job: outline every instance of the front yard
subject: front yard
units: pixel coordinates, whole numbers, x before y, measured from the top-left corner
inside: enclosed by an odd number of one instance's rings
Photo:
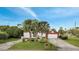
[[[57,48],[53,45],[49,43],[47,44],[49,44],[47,49],[46,47],[45,49],[45,42],[35,42],[31,41],[27,41],[25,42],[21,42],[16,44],[10,48],[8,49],[11,50],[57,50]]]
[[[79,47],[79,38],[74,36],[69,37],[67,40],[64,40],[71,44]]]

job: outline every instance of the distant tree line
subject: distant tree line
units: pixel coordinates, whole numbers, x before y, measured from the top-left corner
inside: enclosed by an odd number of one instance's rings
[[[79,27],[74,28],[70,29],[69,28],[68,32],[73,35],[79,37]]]
[[[61,38],[63,38],[68,39],[68,35],[72,35],[78,37],[79,37],[79,27],[73,28],[67,29],[69,30],[64,30],[63,27],[60,27],[59,31],[58,31],[60,35],[58,36]]]

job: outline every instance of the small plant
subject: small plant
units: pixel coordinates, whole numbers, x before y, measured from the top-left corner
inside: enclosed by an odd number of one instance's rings
[[[57,47],[52,44],[50,43],[45,43],[45,50],[52,50],[53,49],[53,45],[54,47],[54,49],[57,50]]]
[[[23,37],[22,41],[25,42],[25,39]]]
[[[41,43],[45,43],[45,39],[41,39],[40,42]]]
[[[31,41],[34,42],[34,39],[32,37]]]
[[[62,37],[63,41],[64,40],[68,39],[68,36],[64,35]]]

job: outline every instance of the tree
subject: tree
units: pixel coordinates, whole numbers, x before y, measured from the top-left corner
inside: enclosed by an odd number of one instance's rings
[[[75,36],[79,37],[79,29],[77,28],[74,29],[73,27],[72,29],[68,30],[70,34],[74,35]]]
[[[60,27],[60,29],[58,31],[60,35],[62,35],[66,32],[63,30],[63,27]]]
[[[47,33],[46,34],[46,39],[47,39],[47,34],[49,30],[49,26],[48,22],[44,21],[39,21],[36,19],[31,19],[33,20],[29,19],[27,21],[26,19],[23,23],[23,25],[24,31],[29,32],[30,38],[31,40],[31,33],[33,33],[37,41],[37,36],[38,32],[41,32],[41,34],[42,32],[41,37],[43,33]],[[47,40],[46,40],[46,41],[47,41]]]
[[[25,32],[29,32],[30,38],[31,40],[32,35],[31,37],[32,27],[33,29],[32,24],[32,20],[30,19],[28,19],[24,21],[23,24],[23,28]]]
[[[57,32],[56,29],[53,28],[52,31]]]
[[[37,37],[39,37],[37,35],[39,31],[38,27],[39,29],[39,21],[35,19],[33,20],[32,21],[32,32],[34,35],[36,39],[35,41],[37,41]]]
[[[60,26],[59,32],[58,30],[59,34],[59,38],[64,39],[64,40],[68,39],[68,31],[65,29],[64,31],[62,26],[61,28]]]
[[[7,39],[9,36],[7,32],[4,32],[0,31],[0,39]]]
[[[47,35],[49,30],[49,26],[48,22],[44,21],[40,21],[42,22],[39,22],[39,30],[41,33],[41,37],[43,33],[46,33],[46,41],[47,43],[48,36],[49,35]]]
[[[18,38],[22,36],[23,34],[23,30],[22,30],[15,26],[13,26],[9,27],[6,31],[9,35],[9,37]]]
[[[45,39],[46,44],[45,42],[45,48],[48,48],[49,44],[48,43],[48,34],[50,26],[49,26],[48,22],[44,21],[41,22],[42,26],[42,31],[40,31],[46,34]]]
[[[4,26],[0,26],[0,31],[4,31],[10,27],[7,25],[2,25]]]

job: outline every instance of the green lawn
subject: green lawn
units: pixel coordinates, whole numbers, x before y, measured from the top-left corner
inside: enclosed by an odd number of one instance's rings
[[[0,44],[3,43],[13,41],[17,40],[17,38],[10,38],[8,39],[0,39]]]
[[[68,40],[65,40],[71,44],[79,47],[79,38],[77,37],[69,37]]]
[[[16,44],[9,49],[10,50],[57,50],[57,48],[53,45],[49,43],[49,45],[47,49],[45,47],[45,43],[43,42],[36,42],[28,41],[26,42],[21,42]]]

